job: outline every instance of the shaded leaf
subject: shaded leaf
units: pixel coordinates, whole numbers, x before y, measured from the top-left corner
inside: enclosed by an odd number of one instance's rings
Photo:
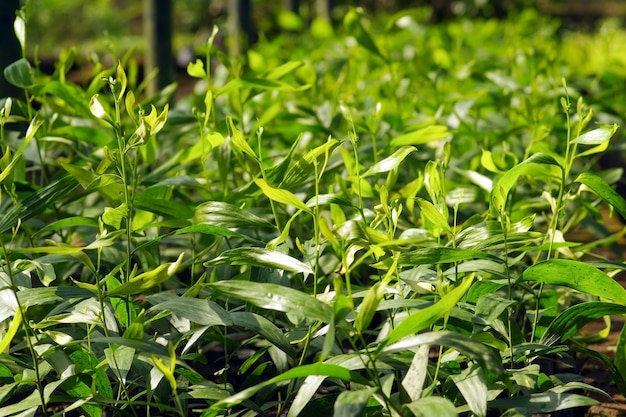
[[[23,58],[12,63],[5,67],[3,73],[6,80],[10,83],[18,87],[22,88],[26,88],[31,86],[35,84],[34,76],[34,72],[28,60]]]
[[[67,176],[39,190],[32,194],[17,205],[8,210],[4,215],[0,216],[0,233],[4,233],[11,228],[17,225],[19,219],[22,223],[23,222],[38,214],[47,208],[53,207],[56,201],[68,195],[78,184],[74,178]]]
[[[371,387],[360,390],[349,390],[341,392],[337,398],[334,405],[333,416],[336,417],[361,417],[368,401],[377,390],[377,387]]]
[[[195,298],[181,297],[173,294],[161,293],[149,295],[145,300],[153,305],[148,311],[150,312],[169,311],[196,324],[208,326],[220,325],[225,326],[229,326],[233,324],[229,313],[213,301]]]
[[[433,416],[442,417],[458,417],[454,404],[446,398],[432,396],[419,399],[419,400],[403,405],[403,407],[409,410],[415,417],[429,417]]]
[[[232,325],[241,327],[255,332],[292,357],[296,357],[296,352],[280,329],[273,323],[264,317],[257,314],[246,312],[231,312],[230,316],[232,320]]]
[[[571,408],[595,405],[598,401],[590,397],[577,394],[567,393],[559,393],[548,391],[549,392],[537,393],[527,395],[493,400],[488,403],[489,408],[495,408],[500,410],[519,409],[523,410],[527,415],[538,413],[550,413]]]
[[[569,307],[553,320],[542,336],[540,343],[542,344],[553,345],[561,343],[567,340],[586,324],[599,318],[610,315],[621,315],[626,314],[626,306],[618,304],[603,302],[585,302]]]
[[[581,173],[576,179],[575,182],[580,182],[588,187],[611,206],[616,209],[623,218],[626,218],[626,200],[605,181],[605,180],[598,176],[589,172]]]

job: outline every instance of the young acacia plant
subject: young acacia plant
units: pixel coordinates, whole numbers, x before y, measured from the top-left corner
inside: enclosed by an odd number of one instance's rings
[[[187,67],[194,92],[173,103],[174,85],[149,98],[138,84],[131,55],[120,58],[112,68],[97,67],[83,86],[70,81],[67,73],[81,46],[62,53],[53,75],[43,73],[27,48],[26,14],[19,14],[14,25],[24,56],[3,70],[7,80],[24,91],[23,97],[0,98],[0,416],[337,416],[533,416],[597,404],[611,392],[626,392],[625,333],[620,334],[613,356],[591,349],[589,342],[604,339],[611,330],[612,316],[626,315],[626,291],[621,284],[623,226],[605,223],[607,216],[626,218],[626,201],[614,188],[623,170],[599,168],[598,158],[614,149],[624,114],[623,99],[603,92],[608,78],[624,83],[626,74],[596,60],[591,72],[570,50],[573,41],[595,45],[607,36],[626,37],[619,27],[604,27],[604,32],[558,36],[558,23],[529,10],[503,21],[462,19],[431,26],[423,10],[406,10],[384,20],[350,8],[338,28],[315,22],[310,31],[262,40],[241,57],[228,57],[215,46],[217,27],[202,48],[204,56]],[[585,378],[583,364],[592,359],[612,379],[604,392]],[[585,324],[600,319],[607,327],[588,335]]]

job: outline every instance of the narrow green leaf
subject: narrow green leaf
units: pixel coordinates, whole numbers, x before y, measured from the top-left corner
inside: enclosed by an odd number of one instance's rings
[[[440,211],[430,202],[421,198],[417,198],[418,204],[420,208],[422,215],[437,228],[438,228],[447,232],[451,232],[451,228],[448,221]]]
[[[37,113],[31,122],[27,130],[26,134],[19,147],[12,156],[10,162],[4,168],[0,173],[0,184],[12,172],[13,168],[21,158],[21,157],[25,150],[28,145],[34,137],[38,129],[43,125],[44,121],[41,116]]]
[[[210,409],[217,410],[221,410],[232,407],[251,397],[262,389],[280,382],[297,378],[302,378],[316,375],[336,378],[345,381],[353,381],[367,386],[369,382],[357,373],[337,365],[318,363],[317,364],[305,365],[293,368],[282,374],[244,390],[224,400],[218,402],[212,405]]]
[[[241,247],[225,251],[216,258],[203,264],[206,266],[231,265],[248,265],[260,267],[273,268],[299,273],[308,274],[314,273],[309,266],[298,260],[290,256],[278,251],[254,247]]]
[[[56,201],[68,195],[77,185],[76,180],[68,176],[41,189],[32,194],[17,205],[8,210],[4,215],[0,215],[0,233],[4,233],[11,228],[17,225],[18,220],[25,221],[38,214],[47,208],[53,207]]]
[[[450,135],[449,129],[444,125],[430,125],[398,136],[391,140],[390,145],[394,147],[412,145],[418,145],[432,142],[440,140]]]
[[[396,151],[390,156],[380,161],[371,167],[365,172],[362,175],[363,178],[373,175],[381,173],[390,171],[397,168],[400,164],[407,156],[413,152],[417,151],[416,147],[410,146],[406,146],[401,148]]]
[[[360,45],[370,52],[385,60],[385,58],[369,33],[364,27],[361,20],[362,18],[362,13],[361,9],[351,8],[344,17],[343,22],[348,34],[354,37]]]
[[[193,224],[206,224],[226,228],[247,228],[274,227],[271,223],[255,215],[250,212],[239,207],[228,203],[216,201],[209,201],[196,207],[193,219]]]
[[[626,376],[626,326],[623,326],[616,344],[615,357],[614,361],[616,373],[619,373],[619,375],[614,375],[613,379],[623,393],[624,391],[623,381]]]
[[[186,297],[181,297],[174,294],[158,293],[147,296],[146,301],[154,305],[147,311],[154,312],[169,311],[178,316],[200,325],[207,326],[213,326],[217,325],[226,326],[231,326],[233,323],[229,313],[213,301]]]
[[[501,359],[495,354],[491,348],[482,343],[460,333],[445,330],[418,334],[415,336],[407,337],[384,348],[382,352],[403,352],[409,349],[416,349],[424,345],[438,345],[453,348],[462,354],[478,362],[481,368],[494,375],[501,376],[505,374]]]
[[[53,130],[51,133],[57,135],[75,140],[77,144],[89,143],[98,146],[104,146],[109,144],[114,140],[113,136],[102,129],[88,126],[75,126],[64,126]]]
[[[296,356],[296,351],[291,345],[286,337],[280,329],[271,321],[260,315],[248,312],[243,312],[231,312],[230,316],[232,320],[232,325],[256,332],[259,335],[280,349],[292,358]]]
[[[384,341],[387,344],[392,343],[425,329],[452,310],[469,289],[473,281],[474,275],[464,279],[461,284],[445,295],[436,303],[419,311],[414,312],[403,320],[400,324],[393,329]]]
[[[368,401],[377,390],[377,387],[370,387],[359,390],[349,390],[341,392],[337,398],[334,405],[333,416],[336,417],[359,417],[363,415],[363,411]]]
[[[435,264],[456,262],[477,259],[489,259],[502,262],[498,257],[491,255],[486,252],[476,250],[445,247],[437,247],[435,248],[427,248],[404,252],[400,256],[400,260],[399,264],[403,266],[410,265]]]
[[[612,125],[605,125],[591,131],[585,133],[574,139],[569,143],[587,145],[597,145],[587,150],[576,154],[576,157],[584,156],[597,153],[604,152],[608,147],[610,139],[614,135],[618,128],[617,123]]]
[[[569,307],[553,320],[541,338],[540,344],[554,345],[565,342],[586,324],[599,318],[610,315],[622,315],[626,314],[626,306],[618,304],[603,302],[585,302]]]
[[[548,391],[549,392],[536,393],[528,395],[505,398],[493,400],[489,402],[489,408],[494,408],[500,410],[505,410],[516,409],[523,410],[525,415],[529,415],[539,413],[543,414],[578,407],[591,406],[599,403],[598,401],[590,397],[577,394],[567,393],[559,393]]]
[[[225,237],[233,237],[246,238],[248,237],[242,234],[223,227],[216,226],[208,224],[198,224],[184,227],[176,231],[175,234],[199,233],[209,235]]]
[[[517,183],[520,176],[525,175],[537,177],[554,177],[554,172],[553,167],[562,168],[555,159],[547,155],[538,153],[525,160],[509,170],[494,184],[490,200],[490,209],[493,215],[497,215],[504,210],[510,189]]]
[[[286,189],[297,187],[307,182],[311,182],[315,180],[315,172],[317,166],[318,174],[322,174],[319,171],[335,149],[341,145],[341,142],[330,137],[325,143],[308,152],[303,157],[295,154],[291,157],[291,162],[284,177],[281,178],[280,187]]]
[[[432,396],[419,399],[419,400],[403,405],[403,407],[407,409],[416,417],[429,417],[433,416],[442,417],[458,417],[454,404],[446,398],[440,397]]]
[[[107,296],[112,297],[117,296],[134,295],[144,292],[161,284],[171,277],[176,272],[182,261],[183,257],[183,253],[181,253],[177,260],[173,262],[161,265],[153,270],[145,272],[137,276],[108,292]]]
[[[355,319],[354,326],[357,332],[361,334],[367,329],[373,318],[378,306],[384,295],[386,286],[383,282],[378,282],[369,288],[361,304],[358,309]]]
[[[260,178],[254,178],[253,180],[263,193],[267,197],[271,200],[284,204],[289,205],[304,211],[310,212],[310,209],[299,199],[294,194],[287,190],[273,187],[267,183],[264,179]]]
[[[332,307],[315,298],[311,295],[283,286],[275,284],[251,282],[247,281],[220,281],[220,282],[208,284],[208,287],[224,295],[250,303],[258,307],[269,310],[273,310],[297,315],[312,320],[318,320],[327,323],[333,318],[333,311]]]
[[[531,266],[523,272],[522,279],[529,281],[534,281],[563,286],[577,290],[587,294],[608,299],[626,306],[626,289],[608,275],[593,266],[583,262],[563,259],[553,259],[541,262]]]
[[[626,219],[626,200],[608,184],[605,180],[598,176],[589,172],[584,172],[577,177],[575,181],[584,184],[610,205],[615,208],[622,217]]]
[[[231,117],[228,117],[227,120],[230,132],[230,142],[231,146],[236,152],[245,154],[256,160],[257,160],[257,156],[245,139],[241,131],[235,126],[233,121]]]
[[[177,219],[188,219],[192,217],[194,213],[192,208],[175,201],[156,198],[149,198],[141,196],[141,197],[135,199],[134,204],[135,208],[147,211],[156,214]]]
[[[459,374],[451,375],[451,378],[463,396],[473,414],[479,417],[485,417],[487,413],[488,390],[486,378],[481,368],[475,365],[474,365],[469,368],[464,370]]]

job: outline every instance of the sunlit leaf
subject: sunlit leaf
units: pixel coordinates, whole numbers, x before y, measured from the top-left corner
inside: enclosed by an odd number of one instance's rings
[[[524,175],[547,178],[555,177],[555,168],[563,169],[555,159],[547,155],[541,154],[534,154],[529,158],[520,163],[503,174],[501,178],[493,185],[493,189],[491,193],[490,206],[492,214],[496,215],[505,209],[508,196],[511,189],[517,182],[520,176]]]
[[[222,252],[221,255],[205,263],[206,266],[231,265],[248,265],[260,267],[273,268],[294,272],[308,274],[313,274],[311,267],[296,259],[279,251],[255,247],[240,247]]]
[[[317,364],[305,365],[293,368],[282,374],[244,390],[234,395],[211,406],[212,409],[219,410],[232,407],[251,397],[262,389],[280,382],[297,378],[302,378],[314,375],[324,376],[339,379],[345,381],[354,381],[365,385],[369,382],[357,373],[337,365],[318,363]]]
[[[34,76],[34,72],[28,60],[23,58],[12,63],[5,67],[3,73],[6,80],[10,83],[21,88],[25,88],[33,86],[35,82]]]
[[[390,145],[394,147],[412,145],[419,145],[440,140],[450,135],[450,132],[446,126],[442,125],[430,125],[398,136],[391,140]]]
[[[407,337],[384,348],[383,352],[399,352],[418,348],[423,345],[437,345],[449,347],[454,349],[478,362],[483,369],[495,375],[501,376],[505,373],[500,359],[496,356],[491,348],[462,334],[450,331],[437,331],[435,332],[422,333],[415,336]]]
[[[193,219],[193,224],[206,224],[226,228],[247,228],[274,227],[271,223],[264,219],[255,215],[249,211],[228,203],[216,201],[209,201],[196,207]]]
[[[399,149],[390,156],[380,161],[371,167],[361,175],[365,177],[389,171],[397,168],[404,159],[411,153],[417,150],[414,146],[407,146]]]
[[[451,291],[442,297],[439,301],[432,305],[421,310],[414,312],[406,318],[392,330],[385,340],[385,343],[392,343],[425,329],[439,319],[450,312],[452,308],[456,305],[469,289],[473,281],[473,276],[467,278],[459,285]]]
[[[302,317],[312,320],[317,320],[328,323],[333,318],[333,310],[331,306],[326,304],[309,294],[286,287],[275,284],[263,283],[244,281],[221,281],[212,284],[208,284],[210,288],[226,296],[248,302],[256,306],[264,309],[296,314]]]
[[[601,297],[621,304],[626,306],[626,290],[623,286],[606,274],[588,263],[578,261],[561,259],[551,259],[532,265],[523,272],[522,279],[529,281],[533,281],[562,286],[574,289],[590,295]]]
[[[569,142],[573,144],[590,145],[597,145],[593,147],[577,154],[576,157],[580,157],[605,151],[608,147],[610,139],[614,135],[618,128],[617,123],[612,125],[606,125],[585,133]]]
[[[289,205],[307,212],[310,212],[309,208],[299,199],[294,194],[287,190],[273,187],[269,184],[262,178],[254,178],[253,180],[263,193],[267,197],[271,200],[284,204]]]
[[[474,365],[458,374],[454,375],[451,375],[451,378],[465,399],[473,414],[479,417],[484,417],[487,413],[488,390],[486,378],[480,367]]]
[[[109,297],[138,294],[160,285],[173,275],[181,264],[184,255],[182,252],[177,260],[173,262],[161,265],[150,271],[145,272],[137,276],[106,293]]]

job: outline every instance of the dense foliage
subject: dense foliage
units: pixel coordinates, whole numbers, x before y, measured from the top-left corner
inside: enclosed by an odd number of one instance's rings
[[[169,107],[176,86],[146,98],[129,57],[110,69],[96,64],[85,86],[67,80],[75,52],[62,53],[53,75],[45,75],[25,57],[5,69],[6,78],[24,90],[25,97],[0,100],[0,415],[179,416],[256,415],[416,416],[495,415],[520,416],[594,404],[604,392],[585,383],[577,370],[560,367],[583,355],[598,360],[625,394],[626,336],[621,335],[614,360],[587,348],[579,330],[591,320],[626,313],[626,290],[613,278],[624,269],[618,244],[625,229],[609,230],[602,219],[614,211],[626,218],[626,201],[611,187],[621,179],[621,169],[598,170],[598,156],[620,150],[610,143],[625,115],[626,54],[614,48],[626,34],[611,23],[594,35],[566,34],[557,41],[557,24],[530,11],[505,21],[464,20],[428,27],[420,10],[400,12],[383,22],[370,22],[358,9],[349,10],[338,33],[319,21],[306,37],[284,36],[261,42],[244,57],[230,59],[213,46],[215,31],[206,44],[205,58],[189,65],[188,74],[197,80],[193,93]],[[19,16],[14,27],[25,52],[26,22]]]

